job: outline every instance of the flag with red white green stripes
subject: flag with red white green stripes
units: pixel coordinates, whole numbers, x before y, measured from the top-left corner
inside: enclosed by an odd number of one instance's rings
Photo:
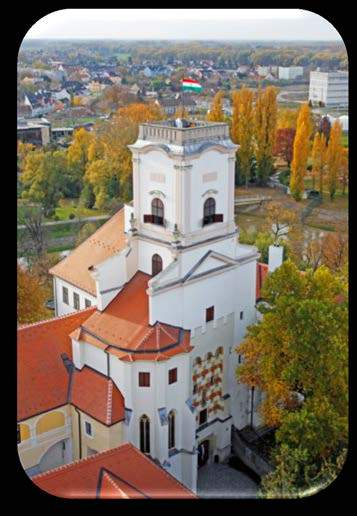
[[[202,91],[202,87],[198,82],[198,81],[188,78],[184,78],[183,80],[182,78],[182,87],[183,91],[193,91],[200,92]]]

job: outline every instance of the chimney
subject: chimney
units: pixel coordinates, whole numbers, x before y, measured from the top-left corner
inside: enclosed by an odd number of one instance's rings
[[[281,266],[283,262],[283,254],[284,250],[283,246],[278,246],[270,245],[269,248],[269,254],[268,261],[269,273],[274,272],[277,268]]]

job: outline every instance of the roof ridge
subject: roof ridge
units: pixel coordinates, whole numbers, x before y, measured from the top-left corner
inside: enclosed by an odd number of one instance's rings
[[[112,484],[112,486],[122,494],[124,498],[128,498],[129,500],[129,497],[117,484],[114,479],[112,475],[108,470],[104,470],[103,473],[103,477],[105,476],[108,481]],[[103,489],[101,486],[101,490]]]
[[[87,311],[94,311],[95,307],[96,306],[91,306],[68,314],[64,314],[60,316],[53,317],[48,319],[45,319],[31,323],[26,323],[21,325],[17,328],[17,332],[18,331],[43,324],[51,322],[53,322],[67,318],[70,318],[86,312]]]

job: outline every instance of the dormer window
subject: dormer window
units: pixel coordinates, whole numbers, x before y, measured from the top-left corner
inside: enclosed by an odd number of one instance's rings
[[[155,197],[152,201],[151,206],[151,215],[144,215],[144,223],[150,223],[163,226],[164,224],[164,206],[163,202],[159,199]]]
[[[216,211],[216,202],[214,198],[209,198],[205,201],[203,211],[203,226],[217,222],[223,222],[223,214],[217,214]]]

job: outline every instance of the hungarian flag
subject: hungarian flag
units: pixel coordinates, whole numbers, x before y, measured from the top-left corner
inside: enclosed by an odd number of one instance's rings
[[[187,90],[199,92],[202,90],[202,86],[196,81],[188,78],[184,78],[182,81],[182,89],[185,91],[189,91]]]

